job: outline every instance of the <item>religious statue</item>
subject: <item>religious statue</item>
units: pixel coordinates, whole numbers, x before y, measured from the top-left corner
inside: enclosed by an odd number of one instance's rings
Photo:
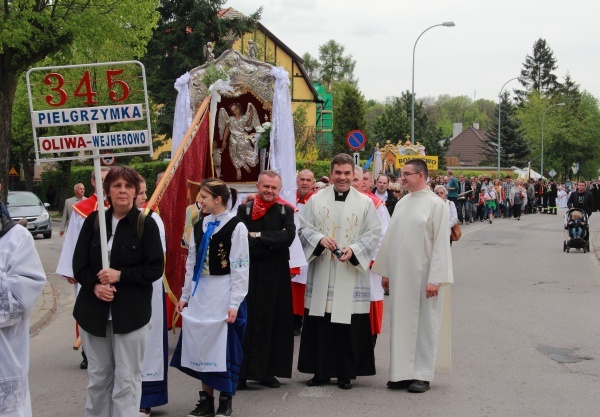
[[[236,176],[237,180],[241,180],[241,168],[243,168],[249,173],[252,167],[256,166],[258,162],[258,156],[254,146],[256,140],[256,136],[249,133],[261,124],[256,110],[253,104],[249,103],[245,115],[240,104],[234,103],[229,107],[234,116],[230,116],[225,108],[220,108],[218,119],[220,137],[222,141],[221,150],[221,154],[228,145],[229,149],[229,155],[236,170]]]
[[[207,63],[211,64],[214,60],[214,55],[213,51],[214,43],[212,42],[208,42],[203,48],[203,54],[205,58]]]
[[[257,60],[258,51],[258,47],[256,43],[251,39],[248,42],[248,58],[253,60]]]

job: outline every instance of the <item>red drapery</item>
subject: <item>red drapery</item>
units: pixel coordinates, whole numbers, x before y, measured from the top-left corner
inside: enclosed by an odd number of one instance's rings
[[[209,121],[208,112],[201,121],[198,130],[189,147],[183,156],[179,164],[175,168],[175,172],[159,203],[159,212],[165,226],[167,249],[165,272],[166,278],[173,293],[179,300],[184,281],[185,271],[185,264],[187,257],[187,249],[181,247],[181,239],[183,234],[186,210],[188,203],[188,181],[200,182],[204,178],[211,175],[209,139]],[[167,296],[168,317],[166,322],[171,323],[174,307]]]

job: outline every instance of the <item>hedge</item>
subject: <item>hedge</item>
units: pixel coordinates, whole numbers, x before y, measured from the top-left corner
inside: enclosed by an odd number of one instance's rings
[[[40,197],[45,195],[49,185],[53,185],[59,197],[61,188],[68,187],[67,196],[71,197],[73,194],[72,190],[74,185],[78,183],[83,183],[86,189],[86,195],[91,195],[93,190],[90,180],[93,170],[93,166],[72,166],[71,171],[70,184],[62,184],[61,180],[62,174],[60,170],[54,169],[41,173],[42,180],[36,191],[40,194]],[[161,172],[165,171],[168,165],[169,161],[154,161],[135,163],[129,165],[147,180],[147,195],[151,196],[155,188],[157,175]]]

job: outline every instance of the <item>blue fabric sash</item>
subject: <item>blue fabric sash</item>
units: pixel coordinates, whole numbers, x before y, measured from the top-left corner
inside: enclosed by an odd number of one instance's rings
[[[203,235],[200,242],[196,255],[196,262],[194,268],[194,273],[193,277],[194,287],[192,294],[194,297],[198,285],[201,274],[208,250],[209,246],[210,238],[214,231],[215,227],[220,225],[220,220],[215,220],[215,221],[207,223],[207,230]],[[200,259],[200,262],[197,260]]]

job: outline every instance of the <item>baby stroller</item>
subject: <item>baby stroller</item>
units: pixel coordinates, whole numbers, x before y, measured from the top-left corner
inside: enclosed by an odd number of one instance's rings
[[[572,208],[565,213],[564,220],[564,226],[566,238],[562,249],[568,253],[571,248],[574,248],[578,250],[583,249],[584,253],[590,251],[589,240],[589,226],[588,215],[584,210],[576,208]]]

